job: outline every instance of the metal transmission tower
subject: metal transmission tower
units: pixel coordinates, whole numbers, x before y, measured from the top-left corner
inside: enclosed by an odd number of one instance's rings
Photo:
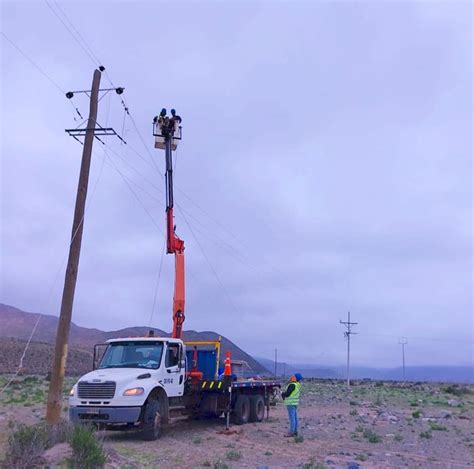
[[[398,342],[402,347],[402,356],[403,374],[403,381],[406,382],[406,378],[405,361],[405,346],[408,342],[406,338],[400,338]]]
[[[347,339],[347,385],[349,389],[350,387],[350,338],[352,334],[357,334],[353,332],[352,332],[351,328],[353,325],[357,325],[358,323],[350,321],[350,312],[348,312],[348,317],[347,321],[344,321],[340,320],[340,324],[341,324],[345,325],[347,330],[344,333],[344,335]]]
[[[66,92],[66,98],[71,99],[77,93],[86,93],[90,100],[89,118],[83,122],[87,123],[86,128],[66,129],[66,132],[80,142],[83,146],[82,158],[75,207],[70,245],[60,312],[57,330],[55,347],[47,405],[46,419],[49,424],[59,424],[62,414],[63,388],[67,356],[70,327],[81,247],[84,222],[84,217],[93,144],[94,138],[98,139],[103,143],[98,136],[115,135],[120,138],[112,128],[103,128],[97,123],[99,92],[115,90],[117,94],[123,94],[123,88],[100,89],[101,72],[106,69],[102,66],[95,70],[93,76],[92,89],[87,91]],[[80,141],[78,137],[84,137],[84,142]]]

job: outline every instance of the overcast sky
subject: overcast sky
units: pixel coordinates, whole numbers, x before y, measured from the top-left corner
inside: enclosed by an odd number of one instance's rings
[[[162,107],[175,107],[183,119],[183,141],[179,148],[175,175],[176,231],[186,242],[187,294],[185,329],[212,330],[224,334],[253,355],[271,357],[276,346],[282,361],[337,364],[346,360],[342,320],[350,309],[358,334],[353,338],[352,361],[359,365],[398,366],[402,360],[398,337],[408,336],[407,365],[472,364],[474,331],[472,295],[472,108],[472,2],[203,2],[105,2],[1,1],[1,30],[65,91],[89,89],[95,65],[55,16],[63,10],[105,67],[114,85],[126,87],[124,96],[137,128],[123,110],[119,97],[111,92],[100,102],[99,123],[123,132],[128,145],[106,136],[107,148],[95,142],[73,321],[80,325],[108,330],[149,324],[164,241],[164,182],[151,160],[164,172],[164,153],[153,148],[151,121]],[[64,95],[18,52],[5,38],[1,36],[1,185],[1,301],[28,311],[58,315],[82,148],[63,131],[80,124],[74,106],[85,117],[89,109],[86,95],[75,95],[72,107]],[[151,325],[170,331],[174,260],[165,256]],[[104,74],[101,87],[112,86]]]

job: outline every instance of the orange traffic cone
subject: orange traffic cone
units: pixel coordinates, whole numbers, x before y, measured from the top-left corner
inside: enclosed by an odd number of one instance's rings
[[[228,351],[227,350],[226,354],[224,372],[224,376],[231,376],[232,373],[231,368],[230,352]]]

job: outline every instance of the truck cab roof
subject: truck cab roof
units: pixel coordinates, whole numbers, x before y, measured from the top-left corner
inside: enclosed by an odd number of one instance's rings
[[[132,337],[116,338],[110,339],[106,341],[107,344],[112,343],[121,342],[134,341],[147,342],[145,341],[155,342],[159,341],[163,342],[178,343],[182,343],[184,342],[180,339],[171,338],[167,337],[150,337],[146,336],[148,337]]]

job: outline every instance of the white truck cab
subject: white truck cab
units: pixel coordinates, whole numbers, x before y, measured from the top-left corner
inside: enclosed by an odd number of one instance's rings
[[[92,371],[81,377],[71,390],[69,401],[69,418],[76,423],[92,423],[111,429],[138,428],[144,440],[155,440],[160,435],[161,425],[182,417],[188,418],[194,416],[215,418],[225,415],[227,428],[231,415],[237,425],[262,421],[266,410],[268,415],[270,405],[281,385],[278,381],[240,380],[230,373],[230,355],[226,356],[227,374],[218,375],[220,341],[188,341],[188,347],[195,347],[189,351],[186,363],[186,345],[181,339],[152,337],[132,337],[109,340],[97,367]],[[197,346],[207,346],[216,345],[216,352],[207,350],[198,351]]]
[[[90,421],[107,425],[114,424],[125,424],[129,426],[141,425],[144,429],[144,439],[156,439],[157,434],[155,418],[167,420],[169,399],[183,397],[186,367],[185,345],[181,339],[148,337],[138,338],[130,338],[112,339],[107,342],[105,351],[96,369],[81,377],[71,390],[69,401],[69,417],[74,422]],[[149,424],[147,429],[147,418]]]

